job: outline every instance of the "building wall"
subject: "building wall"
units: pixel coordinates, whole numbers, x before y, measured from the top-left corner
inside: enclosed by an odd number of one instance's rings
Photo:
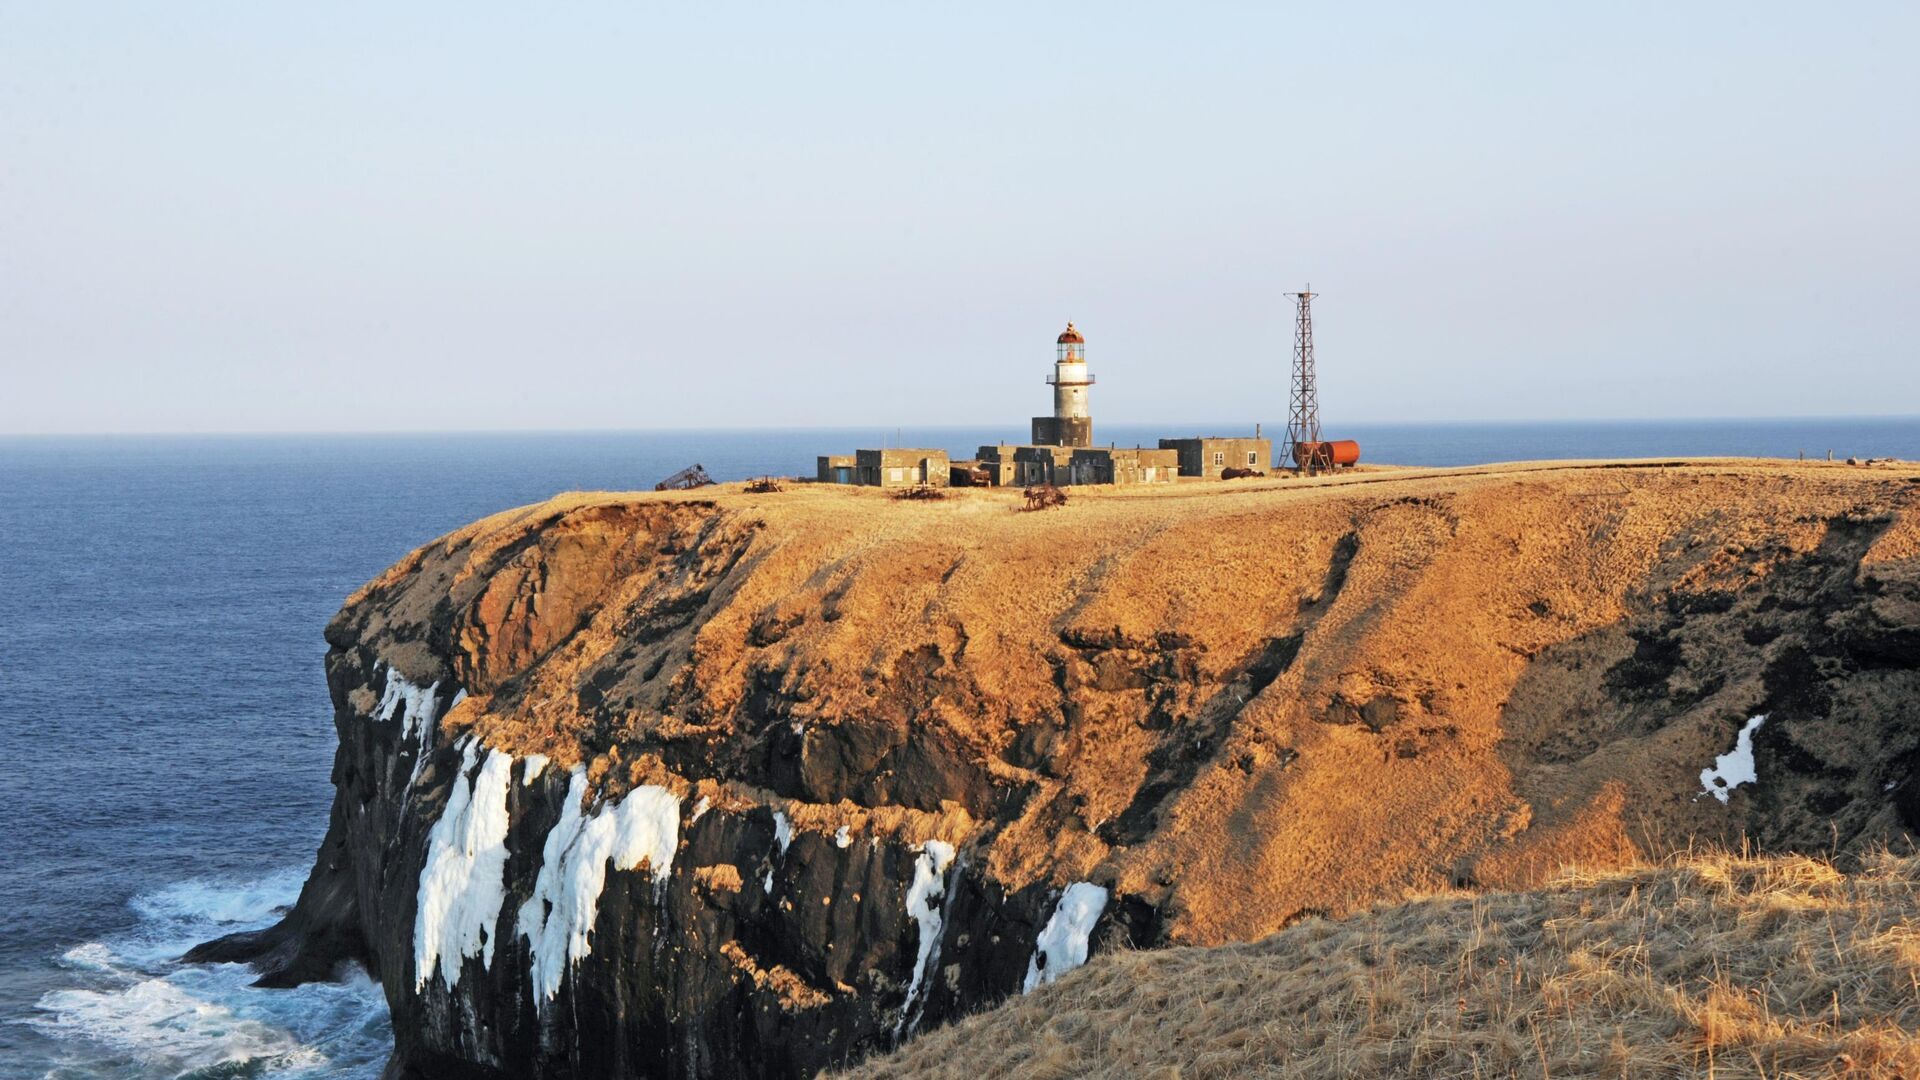
[[[1013,472],[1011,484],[1025,486],[1040,484],[1065,485],[1070,483],[1070,464],[1074,450],[1069,447],[1049,445],[1031,445],[1012,448]]]
[[[991,483],[995,486],[1013,486],[1019,483],[1016,463],[1014,459],[1014,451],[1019,448],[1011,444],[984,445],[978,448],[977,458],[980,466],[992,474]]]
[[[1130,448],[1092,448],[1074,450],[1070,465],[1070,477],[1073,484],[1106,484],[1127,485],[1147,483],[1171,483],[1177,478],[1179,470],[1178,453],[1172,450]]]
[[[819,455],[817,459],[817,468],[816,481],[823,483],[851,484],[855,482],[856,470],[856,455]]]
[[[1218,479],[1225,468],[1253,468],[1264,472],[1272,467],[1272,440],[1265,438],[1197,437],[1158,440],[1160,448],[1177,452],[1181,476]]]
[[[1076,447],[1088,447],[1092,445],[1092,421],[1086,417],[1069,417],[1065,418],[1049,416],[1032,418],[1032,439],[1034,445]]]
[[[856,451],[854,482],[861,485],[888,488],[909,487],[922,484],[946,487],[950,480],[950,461],[946,451],[926,448],[893,448],[876,450],[864,449]]]
[[[1085,419],[1090,416],[1088,404],[1089,383],[1085,360],[1062,360],[1056,364],[1054,381],[1055,417]]]

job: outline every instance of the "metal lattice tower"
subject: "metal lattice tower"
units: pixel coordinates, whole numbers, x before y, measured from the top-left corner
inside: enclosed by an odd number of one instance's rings
[[[1291,459],[1295,468],[1311,473],[1332,468],[1330,448],[1322,441],[1320,426],[1311,317],[1311,301],[1316,295],[1308,285],[1306,291],[1287,294],[1296,300],[1296,325],[1291,382],[1290,414],[1286,435],[1285,459]]]

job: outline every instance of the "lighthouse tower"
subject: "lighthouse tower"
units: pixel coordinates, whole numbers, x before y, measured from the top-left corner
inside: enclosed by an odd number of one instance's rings
[[[1084,336],[1070,322],[1057,339],[1057,351],[1054,371],[1046,381],[1054,387],[1054,412],[1052,416],[1032,418],[1033,444],[1075,447],[1092,446],[1092,428],[1088,405],[1088,392],[1095,379],[1087,372]]]

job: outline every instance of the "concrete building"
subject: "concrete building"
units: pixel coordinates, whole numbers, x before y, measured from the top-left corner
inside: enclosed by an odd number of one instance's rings
[[[1172,483],[1179,475],[1178,451],[1170,449],[1118,448],[1074,448],[1069,462],[1069,476],[1071,484],[1139,484]]]
[[[889,449],[861,449],[856,451],[854,482],[860,485],[887,488],[909,487],[924,484],[942,487],[950,486],[950,458],[945,450],[922,448],[893,448]]]
[[[1069,322],[1065,331],[1058,336],[1055,371],[1046,380],[1054,389],[1054,414],[1049,417],[1033,417],[1032,422],[1032,443],[1044,446],[1089,447],[1092,443],[1092,427],[1088,403],[1088,392],[1095,380],[1087,371],[1084,336]]]
[[[1254,469],[1264,472],[1272,468],[1272,440],[1257,436],[1252,438],[1228,437],[1163,438],[1158,441],[1160,449],[1177,451],[1180,476],[1219,479],[1225,468]]]
[[[1054,445],[1014,445],[1001,444],[979,446],[978,462],[992,473],[998,486],[1026,486],[1038,484],[1066,485],[1071,483],[1070,468],[1074,448]]]
[[[854,484],[856,480],[856,455],[819,455],[817,459],[817,482],[825,483]]]

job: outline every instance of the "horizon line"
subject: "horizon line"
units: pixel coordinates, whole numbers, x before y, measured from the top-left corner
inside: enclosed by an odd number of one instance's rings
[[[450,428],[438,429],[373,428],[363,429],[248,429],[81,431],[34,431],[0,432],[0,440],[40,439],[293,438],[604,435],[793,433],[867,431],[971,431],[1023,425],[986,422],[944,422],[938,423],[695,426],[615,428],[611,427]],[[1550,418],[1497,417],[1450,420],[1371,419],[1347,421],[1355,427],[1445,427],[1602,424],[1611,425],[1695,423],[1699,424],[1785,422],[1803,423],[1820,422],[1920,420],[1920,413],[1858,413],[1848,414]],[[1229,426],[1218,421],[1114,421],[1110,425],[1125,427],[1162,426],[1174,431]],[[1286,424],[1261,421],[1236,421],[1233,426],[1272,426],[1284,432]]]

